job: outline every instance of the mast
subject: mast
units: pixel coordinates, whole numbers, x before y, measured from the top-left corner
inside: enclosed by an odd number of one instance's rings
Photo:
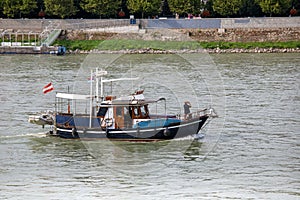
[[[108,73],[108,72],[101,69],[100,72],[97,67],[95,75],[96,77],[96,92],[97,104],[99,101],[99,76],[100,78],[100,99],[101,97],[103,101],[104,95],[103,76],[107,75]]]
[[[99,79],[97,75],[96,78],[96,89],[95,87],[96,95],[96,103],[100,102],[99,101]],[[98,68],[96,68],[96,74],[98,74]]]

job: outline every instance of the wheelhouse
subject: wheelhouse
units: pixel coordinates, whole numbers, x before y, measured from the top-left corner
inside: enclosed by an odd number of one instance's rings
[[[137,100],[135,95],[134,95],[128,99],[120,98],[122,99],[108,98],[112,101],[105,101],[101,103],[98,110],[97,117],[101,119],[101,128],[112,128],[116,129],[133,128],[135,124],[139,123],[139,122],[148,120],[150,119],[149,108],[149,103],[156,103],[159,101],[148,101],[144,100],[143,96]]]

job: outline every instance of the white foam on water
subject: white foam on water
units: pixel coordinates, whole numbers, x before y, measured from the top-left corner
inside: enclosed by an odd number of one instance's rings
[[[40,137],[38,138],[46,137],[46,133],[44,132],[40,132],[42,133],[30,133],[26,134],[12,135],[8,135],[0,136],[0,140],[2,138],[12,138],[27,137]]]

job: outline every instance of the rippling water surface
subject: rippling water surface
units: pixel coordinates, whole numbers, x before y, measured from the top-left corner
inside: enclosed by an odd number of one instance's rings
[[[124,56],[110,55],[102,55],[98,58],[80,55],[59,57],[44,55],[0,55],[0,83],[1,87],[0,100],[0,189],[1,199],[217,199],[300,199],[300,193],[300,116],[299,105],[300,99],[300,54],[233,54],[204,56],[200,54],[179,56],[165,55],[128,55]],[[66,140],[58,138],[46,137],[44,133],[49,130],[27,123],[29,113],[53,108],[55,91],[46,95],[42,94],[42,87],[51,81],[54,85],[56,91],[67,91],[67,85],[72,90],[82,88],[88,81],[88,68],[104,67],[111,72],[111,77],[118,78],[125,75],[140,76],[143,82],[136,85],[130,84],[119,85],[124,90],[129,91],[136,86],[144,88],[146,93],[154,98],[165,96],[169,99],[168,109],[174,114],[180,113],[183,98],[191,99],[196,108],[213,106],[219,115],[219,119],[214,119],[202,132],[206,137],[196,140],[189,138],[167,142],[142,143],[99,141]],[[113,88],[117,93],[119,88]]]

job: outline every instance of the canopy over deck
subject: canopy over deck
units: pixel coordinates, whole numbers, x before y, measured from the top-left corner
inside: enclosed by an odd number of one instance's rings
[[[56,96],[56,98],[68,99],[73,100],[85,100],[90,99],[90,95],[73,94],[65,93],[57,93]]]

